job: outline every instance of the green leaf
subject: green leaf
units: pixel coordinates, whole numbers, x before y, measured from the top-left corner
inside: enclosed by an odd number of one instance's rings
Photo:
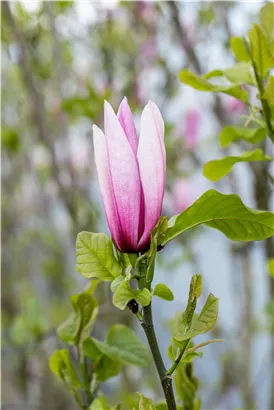
[[[89,410],[111,410],[110,406],[109,406],[105,397],[103,396],[100,397],[95,399],[91,404],[88,409]]]
[[[249,143],[254,144],[259,142],[266,138],[267,133],[265,128],[263,127],[253,128],[249,128],[241,126],[227,126],[221,131],[220,138],[219,136],[221,146],[224,147],[228,146],[230,143],[236,140],[241,139]]]
[[[191,278],[191,280],[189,294],[187,306],[184,312],[181,320],[184,327],[184,331],[189,329],[191,325],[194,313],[196,308],[197,300],[200,296],[202,291],[202,279],[201,275],[197,274]]]
[[[241,62],[236,64],[232,67],[228,69],[222,70],[214,70],[206,74],[203,78],[208,79],[214,77],[224,76],[226,78],[230,81],[235,84],[246,84],[255,85],[256,83],[251,72],[251,70],[252,66],[250,62]]]
[[[151,236],[150,249],[146,252],[147,258],[147,269],[146,278],[147,282],[151,282],[153,278],[155,261],[158,245],[160,244],[164,234],[168,226],[168,224],[167,217],[163,216],[165,217],[160,217],[160,218],[154,229],[151,232]]]
[[[163,245],[182,233],[201,224],[205,224],[210,227],[219,230],[229,238],[238,241],[249,241],[266,239],[274,234],[274,215],[270,212],[254,210],[246,207],[238,196],[234,194],[230,195],[222,194],[212,189],[206,192],[191,206],[182,213],[169,219],[169,227],[165,234]]]
[[[261,25],[263,28],[271,48],[270,49],[273,54],[274,38],[274,6],[273,2],[268,2],[261,8],[260,13],[260,21]]]
[[[49,364],[51,371],[60,378],[67,384],[69,388],[73,390],[77,390],[81,388],[81,383],[71,363],[69,352],[65,349],[61,349],[53,353],[50,359]]]
[[[94,282],[96,286],[96,281],[91,281],[89,287],[81,293],[72,295],[70,299],[75,313],[70,316],[67,320],[58,327],[57,332],[59,338],[67,343],[77,345],[81,344],[85,338],[89,336],[94,323],[97,317],[98,311],[98,303],[92,294],[94,291]]]
[[[113,305],[122,310],[124,310],[130,300],[134,299],[138,302],[143,306],[148,306],[151,300],[151,294],[148,289],[145,288],[141,290],[134,290],[130,287],[128,283],[124,282],[122,282],[118,287],[113,296]]]
[[[113,293],[115,293],[118,288],[120,284],[126,282],[126,283],[129,282],[130,278],[130,274],[129,277],[127,276],[121,275],[119,276],[112,281],[110,288]]]
[[[229,156],[218,160],[214,160],[207,162],[204,166],[203,171],[203,175],[207,178],[212,181],[216,181],[222,178],[230,172],[233,166],[237,163],[241,162],[262,161],[270,161],[274,159],[269,156],[264,154],[264,152],[260,149],[255,149],[257,150],[244,152],[239,156]]]
[[[270,258],[269,260],[268,258],[268,262],[267,266],[269,275],[274,279],[274,258]]]
[[[91,338],[86,338],[83,344],[83,351],[86,356],[92,359],[92,370],[96,375],[96,379],[101,382],[102,382],[116,375],[120,372],[121,368],[121,364],[119,361],[112,358],[100,351],[97,347],[93,339]]]
[[[236,57],[239,61],[249,62],[250,60],[250,56],[247,49],[244,39],[240,37],[231,37],[230,42],[231,48]]]
[[[144,367],[148,366],[150,360],[149,351],[142,343],[133,331],[129,328],[125,326],[121,325],[113,325],[109,330],[107,337],[106,342],[102,342],[96,339],[92,338],[92,340],[96,346],[98,350],[112,359],[120,362],[126,365],[136,365]]]
[[[199,383],[197,378],[194,376],[193,367],[193,363],[180,363],[175,372],[174,378],[174,382],[177,395],[182,400],[184,405],[183,408],[188,409],[194,410],[195,402],[195,398]]]
[[[76,246],[76,270],[86,278],[96,277],[103,281],[110,281],[122,274],[122,268],[117,261],[113,252],[113,247],[111,239],[102,233],[93,233],[84,231],[77,235]]]
[[[260,74],[260,78],[264,78],[268,73],[269,69],[274,66],[274,59],[269,49],[268,43],[265,35],[261,27],[255,24],[249,33],[249,38],[251,46],[251,50],[252,58],[256,67],[256,71]]]
[[[248,95],[247,91],[241,89],[241,87],[237,85],[215,85],[206,80],[205,78],[192,73],[187,70],[182,70],[179,77],[182,82],[190,86],[195,89],[202,91],[217,92],[222,92],[229,95],[233,96],[246,103],[248,103]]]
[[[218,299],[211,292],[199,316],[198,315],[194,315],[190,326],[182,326],[177,329],[177,333],[174,337],[175,340],[179,342],[185,341],[194,337],[198,335],[203,334],[207,332],[212,328],[215,323],[217,319],[218,313]]]
[[[203,352],[194,352],[190,353],[185,353],[182,358],[180,362],[184,363],[188,363],[193,361],[193,359],[197,357],[202,358],[203,356]]]
[[[139,410],[156,410],[155,406],[153,404],[152,400],[146,397],[142,394],[141,393],[137,393],[139,397]]]
[[[269,105],[273,105],[274,107],[274,76],[269,76],[267,80],[267,82],[265,88],[263,97],[266,99]]]
[[[157,296],[165,300],[170,301],[174,300],[174,296],[172,292],[168,287],[167,285],[163,284],[157,284],[153,291],[153,295]]]

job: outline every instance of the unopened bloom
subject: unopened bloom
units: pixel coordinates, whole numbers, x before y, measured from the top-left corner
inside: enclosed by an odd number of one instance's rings
[[[164,123],[158,107],[150,100],[142,112],[140,127],[140,134],[139,143],[131,111],[126,98],[124,98],[119,108],[117,117],[109,103],[105,101],[104,112],[104,133],[94,124],[93,129],[95,158],[100,188],[109,227],[114,243],[120,251],[130,253],[148,250],[150,241],[150,232],[155,226],[161,214],[166,174],[166,156],[164,142]]]

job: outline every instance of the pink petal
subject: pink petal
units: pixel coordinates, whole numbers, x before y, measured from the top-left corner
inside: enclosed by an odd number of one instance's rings
[[[117,116],[126,136],[133,151],[135,155],[137,155],[138,143],[138,138],[136,132],[135,126],[131,110],[128,104],[127,98],[125,96],[120,105]]]
[[[147,245],[150,239],[150,232],[154,227],[158,220],[161,214],[163,198],[165,186],[166,172],[166,155],[164,143],[164,123],[160,112],[158,108],[151,100],[144,109],[141,117],[140,136],[137,158],[138,159],[141,181],[144,193],[145,209],[145,230],[139,242],[139,249]]]
[[[105,109],[104,113],[106,142],[107,146],[110,171],[116,205],[124,240],[128,247],[127,251],[136,251],[138,242],[138,235],[140,208],[141,192],[141,186],[138,165],[136,157],[126,137],[122,127],[112,108],[109,103],[105,101]]]
[[[113,240],[119,249],[123,249],[124,244],[120,224],[119,218],[117,213],[116,206],[114,199],[112,184],[108,161],[108,156],[107,152],[106,139],[104,133],[95,125],[93,125],[93,136],[94,146],[95,160],[98,176],[101,194],[108,222],[109,228],[111,232]]]

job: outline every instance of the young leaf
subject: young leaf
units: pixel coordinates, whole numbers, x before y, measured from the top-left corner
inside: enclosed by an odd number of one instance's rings
[[[105,397],[103,396],[100,397],[95,399],[91,404],[88,409],[89,410],[111,410],[110,406],[109,406]]]
[[[172,292],[168,287],[167,285],[163,284],[157,284],[153,291],[153,295],[157,296],[165,300],[170,301],[174,300],[174,296]]]
[[[274,3],[272,2],[268,2],[261,8],[260,13],[260,22],[266,34],[267,39],[269,40],[270,48],[271,51],[274,55],[274,48],[273,50],[274,44]]]
[[[214,70],[204,75],[204,78],[208,79],[214,77],[224,76],[225,77],[230,81],[235,84],[246,84],[255,85],[256,83],[254,78],[251,72],[251,68],[252,66],[250,62],[240,62],[231,67],[231,68],[223,70]]]
[[[148,306],[151,300],[151,294],[148,289],[145,288],[141,290],[134,290],[130,287],[128,283],[124,282],[122,282],[118,287],[115,292],[113,296],[113,305],[122,310],[124,310],[130,300],[134,299],[138,302],[143,306]]]
[[[76,270],[87,278],[97,277],[99,279],[103,281],[110,281],[122,274],[122,268],[117,261],[114,255],[112,241],[105,235],[101,233],[93,233],[84,231],[77,235],[76,246]]]
[[[89,287],[81,293],[72,295],[71,298],[71,302],[75,313],[70,316],[67,320],[58,327],[57,332],[59,338],[69,344],[79,345],[85,338],[89,336],[93,325],[96,319],[98,312],[98,305],[97,301],[92,294],[94,290],[94,282],[96,281],[92,281]]]
[[[174,339],[179,342],[185,341],[194,337],[198,335],[203,334],[207,332],[212,328],[215,323],[217,319],[218,313],[218,299],[212,293],[208,297],[206,302],[199,316],[198,315],[194,315],[190,326],[184,327],[186,328],[180,327],[180,334],[174,335]]]
[[[196,308],[197,300],[200,296],[202,291],[202,279],[201,275],[197,274],[191,278],[191,280],[189,294],[187,306],[183,314],[183,318],[181,320],[182,324],[184,327],[184,332],[190,328],[192,323],[193,316]]]
[[[269,69],[274,66],[274,58],[269,49],[268,43],[265,35],[262,29],[259,25],[255,24],[249,33],[249,38],[251,46],[251,50],[252,58],[256,67],[256,69],[260,77],[260,78],[264,78],[268,73]]]
[[[115,325],[110,328],[107,337],[106,342],[102,342],[94,338],[92,340],[98,350],[112,359],[126,365],[136,365],[144,367],[148,366],[149,361],[150,359],[149,352],[136,335],[131,329],[125,326],[121,325]],[[89,350],[85,350],[87,354]]]
[[[239,156],[229,156],[218,160],[214,160],[207,162],[204,166],[203,171],[203,175],[207,178],[212,181],[216,181],[222,178],[229,173],[234,165],[239,162],[262,161],[270,161],[274,159],[269,156],[264,154],[261,149],[255,149],[257,150],[244,152]]]
[[[237,85],[215,85],[206,80],[204,77],[196,75],[197,74],[192,73],[187,70],[182,70],[179,76],[180,80],[184,83],[190,86],[195,89],[202,91],[217,92],[222,92],[230,95],[235,97],[243,102],[248,103],[248,95],[247,91],[241,89],[241,87]]]
[[[139,397],[139,410],[156,410],[154,405],[153,404],[152,400],[146,397],[142,394],[141,393],[137,393]]]
[[[77,390],[81,388],[81,383],[71,363],[69,352],[65,349],[61,349],[54,352],[51,357],[49,362],[49,366],[52,372],[64,381],[68,386],[72,390]]]
[[[96,379],[101,382],[105,381],[110,378],[117,375],[121,369],[121,363],[117,360],[115,360],[102,352],[98,349],[95,343],[92,338],[87,338],[83,344],[83,351],[86,356],[92,359],[92,370],[96,375]]]
[[[127,277],[123,275],[121,275],[119,276],[112,281],[110,288],[113,293],[115,293],[121,283],[125,282],[129,282],[130,278]]]
[[[168,226],[168,224],[167,217],[163,216],[165,217],[160,217],[160,218],[154,229],[152,230],[151,235],[150,249],[146,252],[147,258],[147,268],[146,279],[148,282],[152,281],[153,277],[155,260],[158,246],[161,242],[163,236]]]
[[[246,47],[246,45],[244,39],[240,37],[231,37],[230,42],[231,48],[233,52],[238,60],[238,61],[249,62],[250,60],[250,56]]]
[[[274,76],[269,76],[267,80],[267,82],[265,88],[263,97],[267,100],[268,104],[274,106]]]
[[[182,407],[185,409],[194,409],[196,392],[198,388],[198,379],[194,376],[193,367],[193,363],[180,363],[175,372],[174,381],[176,392],[178,396],[183,402],[184,406]]]
[[[182,233],[192,228],[201,224],[205,224],[210,227],[219,230],[229,238],[238,241],[249,241],[266,239],[274,234],[274,215],[270,212],[254,210],[246,207],[238,196],[234,194],[230,195],[222,194],[212,189],[206,192],[191,206],[182,213],[169,219],[169,227],[165,233],[165,238],[162,244],[163,245]]]
[[[263,127],[253,128],[249,128],[241,126],[227,126],[221,131],[220,138],[219,136],[221,146],[224,147],[228,146],[230,143],[236,140],[241,139],[249,143],[254,144],[259,142],[266,138],[267,134],[266,129]]]

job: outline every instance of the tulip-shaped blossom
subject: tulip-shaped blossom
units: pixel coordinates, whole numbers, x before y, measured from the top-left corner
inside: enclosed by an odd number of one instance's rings
[[[94,124],[93,129],[95,158],[100,188],[109,227],[114,242],[118,249],[123,252],[131,253],[148,250],[150,242],[150,232],[155,226],[161,214],[165,184],[166,170],[166,156],[164,142],[164,123],[158,107],[150,100],[142,112],[140,127],[140,134],[139,143],[131,111],[126,98],[124,98],[119,108],[117,117],[109,103],[105,101],[104,112],[104,133]]]

